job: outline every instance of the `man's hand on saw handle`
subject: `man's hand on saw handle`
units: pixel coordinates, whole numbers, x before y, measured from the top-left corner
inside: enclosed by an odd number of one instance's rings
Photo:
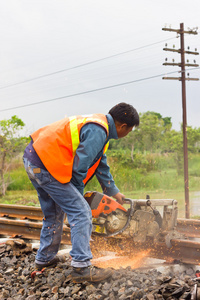
[[[119,192],[111,197],[115,198],[118,203],[122,205],[124,204],[125,197],[126,196],[121,193]]]

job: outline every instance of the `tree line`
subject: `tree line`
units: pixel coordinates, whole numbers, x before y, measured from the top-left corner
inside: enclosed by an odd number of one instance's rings
[[[183,169],[183,137],[182,128],[178,131],[172,129],[171,117],[162,117],[162,115],[158,113],[148,111],[140,115],[140,125],[134,129],[131,133],[124,138],[119,140],[112,140],[109,147],[110,151],[109,156],[117,158],[122,164],[131,165],[138,168],[143,168],[149,171],[156,168],[156,164],[169,155],[172,159],[171,163],[175,165],[178,173],[180,175]],[[189,154],[194,153],[200,153],[200,128],[193,128],[189,125],[187,128],[188,152]]]
[[[136,128],[128,135],[122,139],[116,140],[111,140],[107,156],[110,161],[116,161],[125,167],[132,167],[147,172],[156,169],[160,163],[164,167],[169,167],[170,161],[176,168],[179,175],[182,171],[183,167],[183,138],[182,129],[179,131],[172,129],[171,117],[162,117],[162,115],[158,113],[148,111],[140,115],[140,125]],[[22,136],[21,135],[21,131],[25,125],[23,121],[15,115],[9,119],[0,121],[0,195],[5,195],[7,188],[11,182],[10,176],[11,168],[13,162],[17,156],[22,156],[24,150],[31,138]],[[193,128],[190,126],[187,127],[188,149],[188,153],[200,154],[200,128]],[[173,159],[166,161],[165,157],[169,156]]]

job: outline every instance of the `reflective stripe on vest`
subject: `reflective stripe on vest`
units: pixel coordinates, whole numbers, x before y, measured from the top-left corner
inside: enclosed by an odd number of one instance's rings
[[[76,116],[74,116],[69,118],[70,124],[71,138],[72,142],[73,156],[75,156],[76,149],[77,149],[80,142],[78,126],[81,122],[83,125],[87,122],[94,122],[94,118],[92,116],[88,117],[83,118],[85,119],[80,119]],[[100,121],[97,123],[102,123],[103,126],[106,127],[106,128],[108,132],[108,124],[102,120],[98,120]],[[104,154],[107,150],[109,143],[106,143],[107,147],[105,151],[104,150]]]
[[[76,117],[70,117],[69,120],[70,120],[69,125],[70,123],[71,138],[72,142],[72,146],[73,156],[75,156],[76,149],[77,149],[80,142],[78,128],[78,121]]]

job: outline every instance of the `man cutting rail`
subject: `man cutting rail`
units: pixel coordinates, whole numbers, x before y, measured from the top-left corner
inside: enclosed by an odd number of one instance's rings
[[[44,218],[40,238],[40,247],[37,252],[35,264],[37,270],[41,270],[46,267],[54,267],[61,260],[57,254],[59,249],[63,227],[64,215],[66,212],[71,231],[72,250],[70,252],[72,259],[71,263],[73,270],[71,275],[73,282],[79,283],[86,281],[94,282],[103,280],[111,276],[112,271],[108,269],[102,269],[91,265],[92,254],[90,248],[90,241],[92,230],[92,218],[91,209],[83,196],[84,188],[88,181],[95,175],[100,183],[104,194],[114,197],[121,205],[125,197],[116,186],[110,171],[105,153],[108,147],[108,143],[110,139],[116,139],[125,137],[134,127],[139,125],[139,116],[136,110],[132,105],[125,103],[120,103],[111,108],[107,115],[101,114],[95,114],[87,116],[76,116],[63,119],[39,129],[31,134],[31,142],[26,148],[23,156],[24,164],[28,176],[37,192]]]

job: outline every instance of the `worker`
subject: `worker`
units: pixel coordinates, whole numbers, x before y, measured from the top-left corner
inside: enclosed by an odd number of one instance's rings
[[[97,268],[91,264],[92,255],[90,247],[90,242],[92,230],[92,218],[91,209],[83,196],[85,185],[95,174],[102,188],[103,193],[116,199],[118,203],[122,204],[125,197],[119,190],[115,184],[108,165],[105,153],[107,149],[109,140],[125,137],[134,127],[139,125],[139,116],[136,110],[132,105],[125,103],[120,103],[111,108],[107,115],[102,114],[68,117],[39,129],[31,134],[31,141],[24,151],[23,161],[28,176],[36,190],[44,217],[40,238],[40,246],[36,254],[35,263],[36,270],[41,270],[46,267],[55,267],[61,258],[57,254],[60,245],[63,228],[64,215],[67,214],[67,218],[70,226],[72,249],[70,252],[71,259],[71,265],[73,269],[71,274],[73,282],[80,283],[86,281],[101,281],[111,276],[112,270]]]

